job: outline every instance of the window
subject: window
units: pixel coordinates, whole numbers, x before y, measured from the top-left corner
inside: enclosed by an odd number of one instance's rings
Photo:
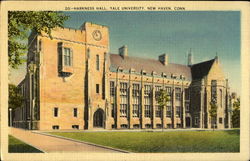
[[[223,120],[220,116],[219,121],[219,123],[222,124],[223,122]]]
[[[223,96],[222,89],[218,90],[220,91],[220,106],[222,109],[223,103]]]
[[[127,114],[128,110],[127,112],[128,104],[128,84],[124,82],[121,82],[120,85],[120,97],[121,101],[119,102],[121,102],[120,107],[120,113],[121,115],[119,116],[123,117],[127,117]]]
[[[100,66],[99,65],[99,55],[96,55],[96,70],[100,71],[99,70]]]
[[[167,124],[167,128],[172,128],[172,124]]]
[[[213,103],[217,103],[217,81],[216,80],[212,80],[211,83],[211,100]]]
[[[96,84],[96,93],[99,94],[99,84]]]
[[[167,111],[166,115],[167,117],[171,117],[172,111],[172,107],[171,106],[167,106]]]
[[[134,124],[133,127],[135,129],[139,129],[139,124]]]
[[[186,112],[189,112],[189,104],[187,103],[185,104],[186,108]]]
[[[187,87],[185,90],[185,100],[189,100],[190,99],[190,95],[189,90]]]
[[[59,129],[59,125],[53,125],[52,128],[54,130]]]
[[[58,114],[59,112],[57,107],[55,107],[54,110],[54,117],[58,117]]]
[[[132,106],[133,108],[132,113],[133,117],[139,117],[139,113],[140,99],[140,93],[139,84],[133,84],[132,87],[133,87],[132,90]]]
[[[195,125],[198,125],[198,117],[195,117]]]
[[[181,115],[181,108],[182,107],[178,106],[176,108],[176,117],[178,117],[178,119]]]
[[[179,128],[181,128],[181,124],[179,123],[177,123],[176,127]]]
[[[171,106],[172,99],[171,94],[172,94],[171,89],[171,87],[165,87],[169,100],[167,103],[167,106]]]
[[[78,112],[77,114],[77,108],[74,108],[73,111],[73,116],[76,117],[77,117]]]
[[[160,107],[157,100],[155,103],[155,109],[156,115],[155,113],[156,117],[161,117],[162,113],[161,106]],[[156,85],[155,88],[155,99],[156,97],[156,100],[159,95],[159,93],[162,88],[162,86],[160,86]]]
[[[111,116],[114,117],[115,115],[115,104],[113,102],[111,105]]]
[[[110,96],[113,97],[115,96],[115,83],[116,82],[112,81],[110,83]]]
[[[160,129],[161,127],[162,129],[162,124],[156,124],[156,128]]]
[[[161,117],[162,116],[162,112],[161,107],[162,106],[156,105],[155,106],[156,112],[155,110],[156,114],[156,117]]]
[[[181,88],[177,88],[176,87],[175,92],[176,101],[181,101]]]
[[[155,98],[157,98],[159,94],[159,93],[162,88],[161,86],[155,86]],[[157,101],[156,100],[156,102],[157,102]]]
[[[151,103],[152,105],[151,100],[151,86],[149,85],[145,85],[144,88],[144,101],[145,113],[145,117],[151,117]]]
[[[67,66],[72,66],[73,65],[72,60],[72,53],[70,48],[63,48],[63,57],[64,65]]]
[[[121,127],[123,129],[127,129],[128,127],[128,125],[126,124],[122,124]]]
[[[151,124],[146,124],[145,127],[146,128],[148,129],[151,128]]]
[[[72,125],[72,129],[79,129],[79,125]]]

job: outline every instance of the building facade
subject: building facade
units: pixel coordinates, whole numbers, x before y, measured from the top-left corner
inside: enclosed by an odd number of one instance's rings
[[[216,128],[230,128],[229,84],[221,69],[218,57],[207,61],[196,64],[192,64],[192,56],[189,52],[188,61],[188,65],[175,64],[168,61],[168,54],[162,54],[156,59],[151,59],[134,57],[129,55],[128,46],[123,46],[118,50],[118,54],[113,54],[109,52],[109,30],[107,26],[99,25],[87,22],[82,25],[80,29],[58,28],[52,31],[52,39],[44,33],[40,34],[32,33],[29,38],[29,48],[27,62],[27,73],[24,79],[19,85],[21,93],[24,95],[25,99],[23,106],[15,110],[13,114],[13,126],[29,129],[49,130],[54,129],[91,129],[95,128],[114,129],[136,129],[140,128],[144,129],[171,128],[212,128],[211,119],[209,112],[211,101],[218,105],[215,123]],[[157,95],[161,89],[166,90],[169,100],[166,106],[160,106],[156,99]]]

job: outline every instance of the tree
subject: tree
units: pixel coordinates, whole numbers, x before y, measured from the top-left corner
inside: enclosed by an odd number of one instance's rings
[[[17,108],[21,107],[22,103],[24,99],[22,95],[19,92],[19,88],[13,84],[9,84],[9,96],[8,105],[9,109],[12,109],[13,110]]]
[[[163,110],[164,106],[167,106],[167,102],[170,100],[168,92],[165,90],[162,89],[156,93],[156,100],[161,108],[162,120],[162,130],[163,128],[163,116],[164,118],[163,114]]]
[[[60,12],[48,11],[9,11],[8,14],[8,58],[9,66],[12,68],[17,69],[19,65],[20,65],[24,62],[25,62],[24,56],[27,51],[27,46],[22,42],[24,41],[28,38],[28,34],[32,31],[36,32],[41,35],[41,32],[45,32],[47,34],[52,38],[51,35],[52,28],[61,27],[63,28],[63,25],[64,21],[68,19],[68,16],[67,16]]]
[[[239,128],[240,126],[240,98],[237,98],[237,99],[233,104],[232,118],[232,122],[233,128]]]
[[[214,131],[217,116],[217,108],[218,108],[216,103],[214,102],[210,102],[210,106],[209,113],[211,118],[212,126],[213,124],[213,129]]]

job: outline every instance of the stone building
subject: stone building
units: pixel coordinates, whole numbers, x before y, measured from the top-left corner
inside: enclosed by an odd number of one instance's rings
[[[216,124],[216,128],[230,128],[229,95],[229,87],[221,68],[218,57],[207,61],[196,64],[192,64],[192,53],[188,54],[188,65],[175,64],[169,62],[167,54],[162,54],[156,59],[141,58],[130,56],[134,54],[129,52],[127,46],[123,46],[118,50],[118,54],[113,54],[109,52],[109,29],[105,26],[87,22],[82,25],[80,29],[60,28],[55,29],[52,33],[53,40],[47,35],[43,33],[39,35],[35,33],[31,33],[28,43],[29,47],[27,65],[27,73],[24,79],[19,85],[21,93],[24,95],[25,99],[23,106],[13,112],[14,126],[30,129],[48,130],[55,129],[91,129],[95,128],[114,129],[136,129],[140,128],[144,129],[169,128],[212,128],[211,123],[211,118],[209,114],[210,102],[214,102],[218,105]],[[156,97],[161,89],[166,90],[170,99],[164,107],[159,106]]]

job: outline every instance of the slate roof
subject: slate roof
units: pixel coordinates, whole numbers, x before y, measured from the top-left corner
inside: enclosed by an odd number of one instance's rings
[[[112,68],[116,70],[118,67],[122,67],[123,69],[129,71],[132,67],[136,72],[140,73],[143,70],[150,74],[154,71],[157,75],[161,75],[162,73],[166,74],[168,78],[173,74],[177,76],[178,79],[182,74],[187,80],[194,80],[201,79],[208,74],[209,71],[211,67],[215,60],[216,59],[211,59],[211,60],[195,64],[189,67],[190,66],[185,65],[170,63],[166,66],[162,64],[159,60],[154,59],[142,58],[127,56],[124,57],[124,58],[117,54],[110,54],[111,69]]]
[[[175,74],[179,79],[180,75],[182,75],[186,78],[184,79],[192,80],[191,70],[190,67],[189,67],[185,65],[169,63],[167,66],[163,65],[159,60],[144,58],[139,58],[137,57],[125,56],[123,59],[120,55],[116,54],[110,54],[111,69],[112,68],[118,69],[116,68],[121,67],[125,70],[130,70],[132,67],[136,72],[140,73],[143,70],[147,71],[145,72],[150,74],[154,71],[158,75],[162,75],[160,74],[165,73],[169,79],[170,75],[171,77],[171,74]]]
[[[207,61],[192,65],[191,68],[192,75],[192,79],[195,80],[200,79],[207,75],[211,67],[215,60],[216,59],[212,59],[208,61]]]

